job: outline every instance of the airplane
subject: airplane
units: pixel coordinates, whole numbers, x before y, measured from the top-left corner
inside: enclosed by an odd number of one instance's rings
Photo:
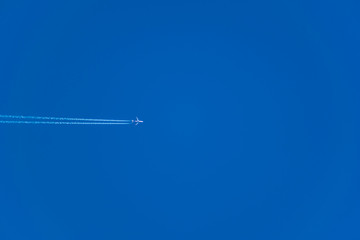
[[[136,126],[137,125],[140,123],[143,123],[143,121],[138,119],[138,117],[136,117],[136,120],[132,120],[133,124],[134,122]]]

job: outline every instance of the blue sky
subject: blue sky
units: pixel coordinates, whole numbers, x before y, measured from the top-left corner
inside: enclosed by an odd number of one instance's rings
[[[0,114],[70,117],[133,119],[137,116],[145,122],[138,126],[58,126],[0,125],[0,239],[301,239],[359,239],[360,207],[359,177],[360,111],[359,85],[360,74],[358,65],[360,54],[359,5],[358,1],[249,1],[10,1],[0,2]]]

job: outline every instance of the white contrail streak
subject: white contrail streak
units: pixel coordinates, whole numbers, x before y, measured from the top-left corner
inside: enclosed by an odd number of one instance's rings
[[[0,120],[0,124],[33,124],[52,125],[125,125],[132,124],[131,120],[130,122],[73,122],[67,121],[69,122],[53,121],[8,121]]]
[[[0,118],[19,119],[24,119],[45,120],[67,121],[78,121],[97,122],[119,122],[130,123],[133,121],[131,120],[122,120],[104,119],[96,119],[78,118],[73,118],[55,117],[48,117],[30,116],[24,116],[6,115],[0,115]]]

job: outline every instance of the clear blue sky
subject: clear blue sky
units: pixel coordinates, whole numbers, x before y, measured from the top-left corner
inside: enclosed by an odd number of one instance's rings
[[[360,239],[360,151],[360,82],[360,27],[360,1],[263,1],[0,1],[0,114],[130,119],[138,116],[145,122],[140,126],[0,126],[0,239],[157,239]]]

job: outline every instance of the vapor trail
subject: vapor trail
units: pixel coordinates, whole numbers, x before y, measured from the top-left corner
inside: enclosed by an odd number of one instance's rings
[[[49,117],[31,116],[24,116],[6,115],[0,115],[0,118],[19,119],[27,119],[44,120],[48,120],[67,121],[78,121],[97,122],[119,122],[130,123],[133,121],[129,120],[122,120],[104,119],[96,119],[78,118],[73,118],[55,117]]]
[[[52,125],[125,125],[132,124],[132,122],[131,121],[127,122],[73,122],[69,121],[65,122],[57,121],[8,121],[0,120],[0,124],[33,124]]]

